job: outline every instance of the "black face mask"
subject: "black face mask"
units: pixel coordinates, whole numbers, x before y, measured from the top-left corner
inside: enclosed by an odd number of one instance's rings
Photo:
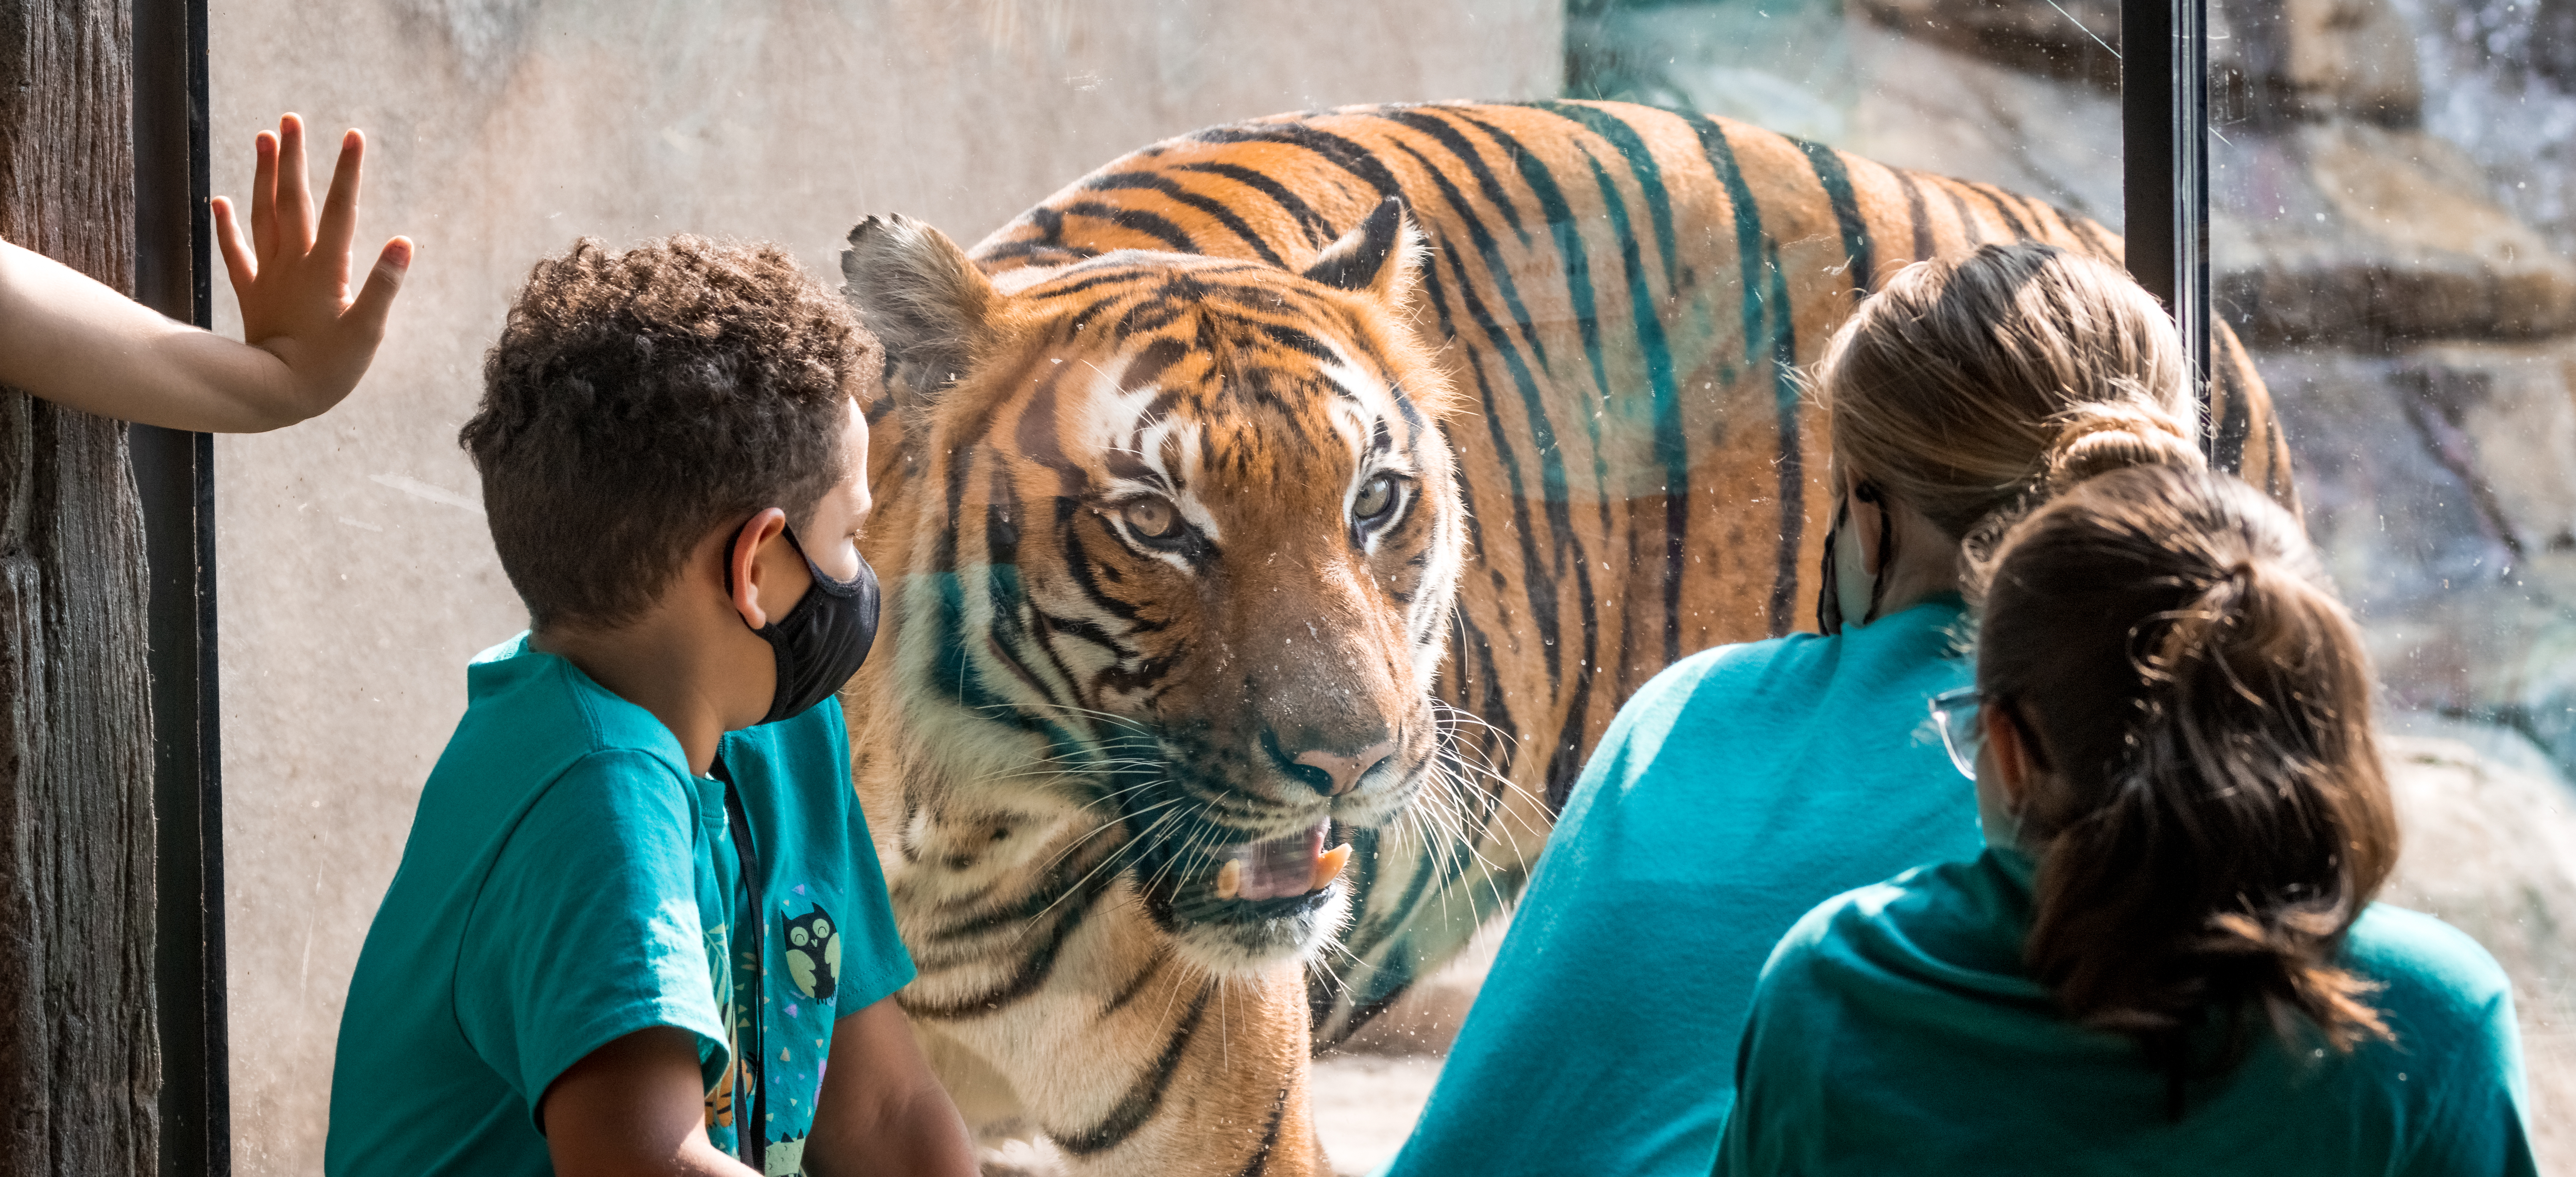
[[[1848,497],[1841,504],[1825,539],[1817,612],[1820,632],[1827,635],[1840,634],[1845,626],[1838,586],[1838,541],[1840,528],[1850,516]],[[1876,619],[1884,591],[1888,572],[1894,561],[1894,543],[1891,512],[1886,509],[1882,495],[1874,483],[1862,482],[1852,489],[1851,497],[1880,506],[1879,567],[1872,581],[1868,612],[1858,623],[1865,624]]]
[[[861,556],[857,576],[845,581],[832,578],[816,567],[790,527],[783,534],[808,566],[813,586],[784,616],[774,616],[765,627],[752,631],[771,645],[776,661],[776,683],[772,703],[761,723],[775,722],[799,715],[838,691],[862,666],[873,642],[879,613],[879,588],[873,569]],[[728,553],[727,570],[733,566],[732,554],[740,539],[738,532]]]

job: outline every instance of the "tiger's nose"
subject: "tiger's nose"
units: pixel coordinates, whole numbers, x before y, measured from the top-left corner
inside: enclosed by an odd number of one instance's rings
[[[1329,781],[1329,790],[1318,789],[1330,796],[1339,796],[1351,790],[1361,777],[1391,755],[1395,747],[1393,740],[1384,740],[1348,755],[1319,750],[1303,751],[1292,758],[1295,764],[1318,771]]]

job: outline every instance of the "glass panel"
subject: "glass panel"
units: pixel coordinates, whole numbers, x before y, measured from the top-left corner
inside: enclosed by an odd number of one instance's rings
[[[243,1174],[317,1170],[343,996],[433,765],[466,705],[462,664],[525,626],[456,434],[481,394],[481,359],[532,262],[588,234],[620,248],[679,231],[778,241],[837,289],[850,228],[869,214],[909,213],[967,245],[1009,298],[1077,295],[1046,270],[1121,248],[1193,251],[1307,274],[1295,329],[1261,334],[1295,379],[1271,384],[1196,340],[1148,361],[1113,347],[1183,313],[1286,314],[1208,308],[1248,268],[1209,273],[1196,299],[1047,319],[1056,333],[964,353],[873,303],[896,362],[871,412],[879,513],[866,549],[886,584],[888,628],[848,700],[862,796],[927,980],[908,995],[959,1105],[1001,1156],[1053,1164],[1039,1130],[1079,1146],[1189,1122],[1188,1147],[1244,1148],[1307,1101],[1336,1168],[1363,1172],[1391,1156],[1424,1102],[1564,791],[1623,698],[1680,654],[1811,626],[1826,515],[1820,430],[1785,368],[1810,361],[1866,281],[1928,252],[2028,234],[2103,251],[2121,216],[2114,5],[2087,0],[1563,4],[1550,0],[1319,0],[1283,24],[1276,6],[1033,0],[587,5],[508,0],[387,0],[353,5],[239,4],[213,13],[215,191],[247,191],[250,136],[292,107],[325,143],[349,124],[372,134],[361,247],[404,231],[421,249],[376,368],[348,403],[304,426],[218,442],[235,1160]],[[1211,463],[1198,498],[1138,475],[1147,424],[1202,407],[1137,400],[1126,378],[1284,403],[1307,418],[1249,418],[1244,464]],[[1029,489],[1045,428],[963,438],[935,398],[992,395],[1034,421],[1014,379],[1136,424],[1136,437],[1075,456],[1086,490]],[[1380,424],[1418,445],[1393,486],[1299,456],[1286,431],[1324,428],[1354,373]],[[1285,111],[1469,95],[1512,101],[1602,97],[1709,111],[1804,137],[1636,109],[1386,110],[1233,130],[1122,160],[1164,136]],[[1407,316],[1377,307],[1373,337],[1326,312],[1372,297],[1389,236],[1366,231],[1385,194],[1400,196],[1433,248]],[[1316,813],[1355,850],[1328,899],[1310,902]],[[1368,774],[1365,690],[1395,718],[1389,763],[1432,776]],[[884,283],[927,256],[880,231],[858,269]],[[1406,432],[1443,382],[1455,390],[1445,435]],[[924,930],[988,902],[1009,916],[953,928],[968,950]],[[1395,542],[1459,553],[1421,563],[1365,537],[1416,518]],[[1269,679],[1217,678],[1210,649],[1263,669]],[[1306,1024],[1334,1047],[1300,1083]],[[1319,934],[1343,902],[1359,912],[1334,949]],[[1162,1087],[1150,1079],[1165,1041],[1185,1043]],[[1232,741],[1191,763],[1188,740],[1209,731]],[[1163,630],[1190,635],[1166,657],[1143,650]],[[1465,612],[1415,611],[1456,586]]]
[[[2567,870],[2576,837],[2567,773],[2576,763],[2576,613],[2576,231],[2565,179],[2576,141],[2569,7],[2523,0],[2215,0],[2212,6],[2213,309],[2245,342],[2282,415],[2309,527],[2374,647],[2395,739],[2389,749],[2408,845],[2389,899],[2434,912],[2480,939],[2514,975],[2544,1171],[2576,1165],[2576,1041],[2567,1028],[2576,1009],[2576,883]]]
[[[2122,221],[2117,3],[2088,0],[1988,3],[1981,0],[1868,0],[1853,5],[1797,0],[1578,0],[1569,19],[1568,88],[1574,94],[1704,110],[1824,142],[1884,163],[1987,183],[2045,200],[2117,231]]]

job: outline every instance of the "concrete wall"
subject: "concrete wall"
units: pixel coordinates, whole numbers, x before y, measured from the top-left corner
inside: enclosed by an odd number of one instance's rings
[[[470,467],[453,440],[479,393],[479,361],[528,265],[585,233],[620,243],[682,230],[782,241],[830,275],[839,238],[865,213],[908,211],[970,242],[1056,187],[1127,149],[1198,126],[1285,110],[1380,100],[1554,96],[1560,84],[1563,4],[1549,0],[818,0],[585,3],[568,0],[360,0],[328,4],[216,1],[210,14],[216,193],[247,192],[251,137],[287,108],[303,113],[326,145],[351,124],[372,134],[361,251],[400,230],[422,248],[376,369],[345,405],[323,418],[272,435],[221,439],[217,450],[233,1101],[238,1173],[318,1172],[340,1003],[366,926],[397,862],[420,786],[463,705],[463,662],[525,624],[489,548]],[[239,331],[228,291],[218,293],[218,329]]]

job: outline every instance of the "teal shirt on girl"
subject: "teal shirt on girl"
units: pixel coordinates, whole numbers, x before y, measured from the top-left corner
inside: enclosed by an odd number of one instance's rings
[[[1734,1044],[1763,963],[1782,934],[1820,900],[1915,865],[1973,854],[1980,844],[1972,785],[1951,766],[1926,706],[1934,694],[1970,683],[1971,667],[1954,646],[1961,603],[1947,596],[1832,637],[1803,634],[1702,652],[1660,673],[1620,710],[1578,781],[1419,1123],[1389,1171],[1406,1177],[1586,1173],[1705,1175],[1729,1101]]]
[[[2277,1177],[2378,1174],[2418,1177],[2524,1177],[2533,1174],[2519,1043],[2507,978],[2474,940],[2427,915],[2375,903],[2351,927],[2342,963],[2378,988],[2364,998],[2382,1012],[2396,1042],[2366,1042],[2347,1057],[2317,1041],[2286,1047],[2257,1011],[2250,1054],[2224,1077],[2187,1084],[2182,1117],[2170,1115],[2166,1074],[2145,1064],[2130,1038],[2070,1023],[2020,962],[2032,911],[2032,861],[2015,851],[1993,850],[1972,859],[1923,868],[1833,899],[1801,919],[1766,966],[1740,1050],[1733,1109],[1715,1165],[1716,1174],[1874,1175],[1894,1172],[2058,1175],[2175,1173]]]

